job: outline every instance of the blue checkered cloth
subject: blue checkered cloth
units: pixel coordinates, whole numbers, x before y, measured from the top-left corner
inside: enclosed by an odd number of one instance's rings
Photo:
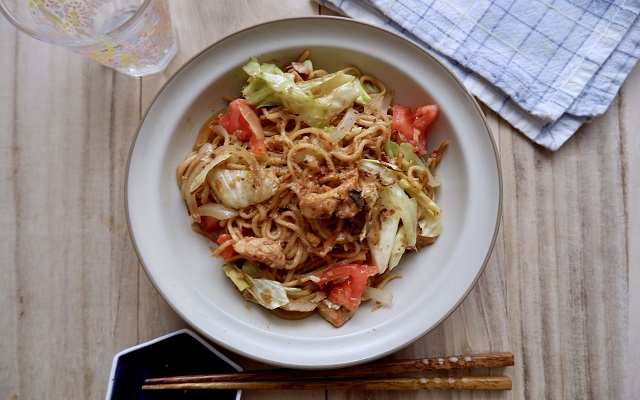
[[[404,35],[424,46],[444,62],[475,96],[536,143],[556,151],[586,122],[606,111],[640,55],[640,1],[608,0],[315,0],[320,4],[352,18],[377,25]]]

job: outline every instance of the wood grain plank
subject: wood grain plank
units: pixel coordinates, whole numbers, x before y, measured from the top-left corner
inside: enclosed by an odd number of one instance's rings
[[[628,278],[628,301],[629,313],[627,330],[620,333],[628,336],[627,345],[628,365],[638,365],[640,361],[640,306],[640,293],[637,289],[640,285],[640,159],[638,155],[640,151],[640,115],[637,111],[637,106],[640,102],[640,66],[636,66],[621,89],[618,99],[619,111],[619,121],[621,138],[620,159],[623,177],[623,187],[625,199],[625,214],[623,218],[626,223],[624,228],[626,235]],[[640,368],[630,368],[625,370],[621,388],[621,398],[631,398],[640,392]]]
[[[11,122],[11,129],[3,130],[3,142],[11,143],[11,156],[3,159],[3,175],[11,178],[6,192],[12,212],[3,212],[3,219],[13,215],[14,221],[7,221],[13,239],[12,248],[2,254],[2,275],[11,277],[12,287],[3,295],[12,297],[13,309],[2,311],[2,327],[12,327],[7,339],[15,342],[13,356],[7,360],[2,356],[3,370],[13,369],[12,391],[19,398],[48,398],[54,390],[57,398],[103,398],[111,359],[116,350],[135,339],[136,326],[126,319],[130,310],[137,314],[137,283],[130,285],[122,270],[137,266],[132,260],[123,207],[123,173],[129,141],[137,122],[139,105],[139,86],[136,81],[122,84],[123,77],[93,62],[86,60],[63,49],[35,41],[23,34],[12,35],[16,37],[9,59],[14,61],[14,68],[3,69],[3,78],[12,80],[14,89],[12,116],[2,120]],[[7,22],[2,20],[3,38]]]
[[[621,144],[618,103],[614,103],[609,112],[586,127],[584,141],[590,143],[578,143],[583,161],[589,160],[596,165],[591,168],[582,168],[580,208],[583,234],[580,243],[582,271],[585,284],[581,293],[585,300],[585,324],[583,328],[586,332],[588,394],[593,398],[621,398],[622,384],[611,384],[625,375],[626,343],[626,330],[629,302],[627,246],[624,218],[625,212],[623,177],[622,165],[618,157],[611,157],[612,154],[620,154]],[[620,354],[621,363],[602,365],[601,360],[606,360],[611,353]],[[595,177],[590,170],[595,170]],[[567,346],[572,344],[567,340]]]
[[[619,143],[614,122],[617,112],[615,108],[584,128],[557,153],[536,149],[522,137],[514,136],[508,139],[511,157],[503,158],[510,195],[505,205],[505,235],[511,239],[507,245],[509,273],[507,278],[514,295],[509,303],[515,305],[515,315],[510,312],[509,317],[522,337],[523,350],[525,398],[600,398],[604,395],[616,397],[619,388],[613,375],[624,373],[617,365],[603,371],[595,362],[604,358],[602,342],[619,349],[620,337],[617,332],[623,331],[626,311],[622,306],[626,301],[626,275],[623,257],[626,251],[620,230],[609,225],[607,221],[620,221],[623,209],[619,164],[610,165],[606,155],[615,152]],[[606,145],[600,139],[605,132],[609,132]],[[617,270],[611,275],[611,267]]]
[[[0,271],[4,279],[0,279],[0,324],[2,331],[0,338],[0,377],[2,392],[9,397],[19,396],[20,390],[20,375],[18,369],[20,354],[17,328],[20,317],[20,301],[18,293],[17,271],[15,267],[17,261],[16,246],[17,206],[14,191],[18,166],[15,156],[17,150],[16,115],[15,99],[17,98],[18,86],[15,80],[18,66],[16,54],[18,38],[15,29],[7,21],[0,21],[0,53],[0,85],[3,89],[0,93],[0,133],[2,139],[0,143],[0,202],[3,210],[0,214]]]

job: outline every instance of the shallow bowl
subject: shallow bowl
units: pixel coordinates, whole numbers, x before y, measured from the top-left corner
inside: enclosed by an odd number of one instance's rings
[[[500,172],[496,146],[479,105],[460,82],[441,62],[413,42],[377,27],[339,17],[308,17],[270,22],[237,32],[207,48],[184,65],[159,92],[141,122],[131,152],[128,168],[126,197],[129,226],[138,254],[148,275],[169,304],[196,330],[216,343],[243,355],[266,363],[301,368],[325,368],[351,365],[375,359],[394,352],[421,337],[435,327],[459,305],[475,284],[489,258],[499,226],[502,193]],[[393,304],[374,311],[372,305],[364,303],[354,317],[337,330],[318,316],[296,321],[280,319],[258,306],[244,301],[220,268],[221,262],[212,258],[207,240],[193,232],[176,181],[176,167],[192,147],[199,128],[214,112],[226,106],[222,96],[238,97],[247,76],[241,69],[251,56],[283,66],[307,49],[315,66],[332,72],[351,65],[382,80],[395,94],[398,103],[415,107],[428,103],[438,103],[442,112],[430,129],[428,147],[432,150],[444,140],[450,141],[438,170],[443,180],[436,199],[443,212],[441,234],[436,243],[416,253],[406,254],[395,271],[403,275],[386,286],[394,295]]]

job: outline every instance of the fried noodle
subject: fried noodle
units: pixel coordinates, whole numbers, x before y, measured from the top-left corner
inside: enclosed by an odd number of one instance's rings
[[[376,177],[363,170],[364,160],[378,160],[397,173],[396,181],[404,180],[414,189],[434,200],[435,192],[430,183],[447,142],[444,143],[426,158],[424,165],[412,165],[400,154],[392,159],[384,148],[390,140],[400,141],[392,128],[391,100],[393,95],[378,78],[361,73],[357,68],[351,67],[343,71],[356,77],[371,97],[371,101],[363,105],[354,104],[343,111],[326,127],[309,126],[299,115],[282,105],[256,108],[267,150],[264,154],[255,154],[249,142],[222,127],[218,121],[223,113],[216,114],[201,127],[192,150],[177,167],[177,180],[195,231],[219,243],[222,235],[229,235],[223,243],[212,247],[213,255],[240,267],[249,260],[260,279],[270,279],[289,289],[289,303],[279,308],[278,313],[311,313],[328,295],[314,277],[338,265],[373,264],[367,239],[375,235],[376,222],[368,220],[369,216],[381,211],[377,202]],[[261,199],[257,202],[240,198],[241,207],[231,207],[229,199],[225,198],[235,186],[240,185]],[[293,73],[298,81],[320,77],[328,73],[324,69],[301,74],[292,63],[284,70]],[[367,287],[380,288],[391,277],[388,272],[369,277]],[[220,183],[226,175],[235,177],[236,181],[228,180],[227,186]],[[206,226],[207,218],[212,218],[217,224],[213,229]],[[257,299],[244,291],[245,297],[253,302]],[[416,244],[412,250],[424,245],[424,241]]]

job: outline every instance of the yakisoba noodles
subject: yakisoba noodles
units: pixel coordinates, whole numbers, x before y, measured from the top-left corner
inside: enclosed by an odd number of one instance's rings
[[[438,114],[438,105],[428,105],[414,109],[393,103],[393,93],[378,78],[363,74],[353,67],[332,73],[314,67],[307,52],[282,70],[273,64],[261,64],[253,57],[243,68],[249,78],[240,98],[229,99],[229,107],[211,118],[200,130],[193,150],[177,168],[177,179],[195,230],[218,244],[212,247],[213,255],[224,259],[223,270],[246,299],[259,304],[286,318],[302,318],[316,312],[337,327],[350,319],[363,300],[372,300],[381,305],[391,303],[391,294],[382,288],[405,251],[414,251],[435,241],[440,232],[440,209],[434,201],[434,188],[441,183],[435,171],[447,142],[442,143],[430,154],[426,154],[426,130]]]

